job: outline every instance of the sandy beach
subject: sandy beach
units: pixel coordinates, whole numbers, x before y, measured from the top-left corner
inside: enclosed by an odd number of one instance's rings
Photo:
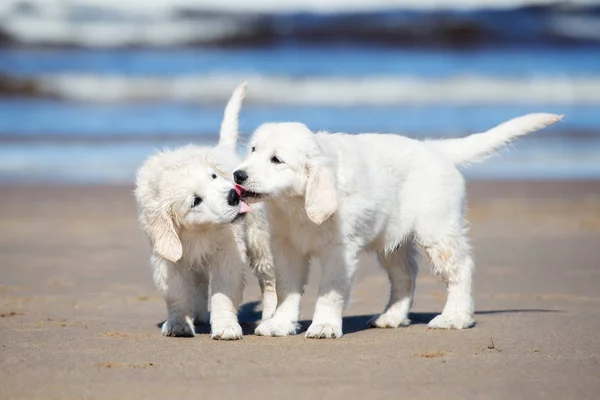
[[[429,331],[425,324],[444,307],[445,288],[424,263],[418,279],[411,327],[392,330],[366,329],[366,321],[384,307],[389,289],[385,273],[367,256],[361,266],[344,322],[345,337],[337,340],[308,340],[302,334],[286,338],[255,337],[252,332],[260,310],[258,285],[250,273],[241,314],[247,336],[237,342],[212,341],[204,328],[195,338],[164,338],[157,325],[165,316],[165,308],[153,285],[148,259],[150,248],[137,223],[132,187],[93,186],[0,187],[0,399],[153,399],[176,398],[313,399],[397,398],[450,399],[474,398],[497,399],[596,399],[600,388],[600,182],[473,182],[469,184],[470,221],[476,263],[475,294],[478,326],[466,331]],[[303,330],[307,327],[312,314],[320,271],[314,268],[303,304]]]

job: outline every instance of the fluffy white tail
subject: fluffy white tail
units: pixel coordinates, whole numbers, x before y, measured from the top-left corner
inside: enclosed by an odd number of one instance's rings
[[[457,165],[480,161],[484,159],[495,152],[500,148],[508,144],[513,139],[527,134],[553,124],[562,119],[562,115],[539,113],[535,113],[515,118],[501,124],[485,132],[475,134],[462,138],[432,141],[426,142],[431,146],[450,157]]]
[[[244,82],[236,88],[227,104],[225,109],[220,131],[220,135],[218,145],[225,148],[235,149],[237,145],[239,128],[239,114],[246,91],[246,82]]]

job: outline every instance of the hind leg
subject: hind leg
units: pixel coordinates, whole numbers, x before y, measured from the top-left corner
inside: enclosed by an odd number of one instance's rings
[[[270,241],[270,232],[267,218],[264,212],[265,211],[258,207],[255,211],[246,217],[246,243],[247,253],[251,268],[258,280],[263,298],[263,305],[262,320],[264,321],[273,317],[277,307],[277,296],[275,270]]]
[[[413,299],[415,286],[415,281],[418,269],[416,257],[416,251],[412,243],[406,243],[389,255],[380,254],[379,259],[382,266],[387,271],[391,286],[389,301],[383,313],[373,319],[369,323],[372,327],[381,328],[397,328],[401,326],[408,326],[410,323],[408,316]]]
[[[260,253],[256,251],[250,250],[248,253],[250,261],[250,266],[258,280],[262,295],[263,306],[262,317],[262,321],[272,318],[277,308],[277,297],[275,273],[272,256],[269,249],[267,249]]]
[[[274,279],[268,280],[259,279],[259,283],[263,297],[263,304],[262,321],[267,320],[273,317],[277,307],[277,299],[276,284]]]
[[[474,310],[472,294],[472,276],[474,268],[467,237],[464,217],[465,201],[465,189],[464,180],[458,170],[442,163],[436,163],[433,159],[430,168],[423,171],[423,175],[411,181],[419,184],[419,188],[413,188],[413,192],[423,194],[414,198],[415,204],[411,204],[416,211],[414,237],[415,241],[423,250],[430,260],[434,274],[442,276],[447,288],[447,299],[443,312],[429,323],[429,328],[452,329],[471,328],[475,323],[473,318]]]
[[[446,284],[448,293],[446,303],[441,314],[436,317],[427,325],[431,328],[446,329],[466,329],[475,325],[474,314],[474,304],[472,294],[472,278],[474,267],[467,239],[461,234],[431,241],[427,240],[422,241],[424,250],[431,262],[434,273],[441,276]]]
[[[272,255],[269,248],[263,248],[260,252],[249,246],[248,254],[251,268],[258,280],[262,295],[263,304],[262,319],[264,321],[273,317],[277,307],[277,297],[275,271]]]
[[[192,295],[193,317],[193,321],[195,325],[201,325],[209,322],[208,300],[209,296],[209,276],[208,271],[202,269],[192,271],[191,275],[192,279]]]

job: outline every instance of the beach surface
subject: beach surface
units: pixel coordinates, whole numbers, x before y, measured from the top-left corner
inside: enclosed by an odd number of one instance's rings
[[[217,398],[270,399],[441,398],[532,399],[597,399],[600,387],[600,182],[488,182],[469,182],[471,234],[477,268],[475,280],[476,328],[462,331],[427,330],[426,323],[443,309],[446,289],[423,262],[418,280],[411,327],[396,329],[366,329],[367,321],[386,306],[388,290],[387,277],[371,258],[365,257],[358,273],[344,323],[344,337],[336,340],[308,340],[302,334],[285,338],[265,338],[252,335],[260,310],[258,283],[249,272],[241,317],[246,335],[242,341],[222,342],[211,340],[206,328],[194,338],[164,338],[157,325],[165,316],[164,302],[155,290],[148,261],[150,248],[138,225],[132,187],[84,186],[0,187],[0,399],[114,399]],[[313,311],[320,269],[314,267],[303,303],[303,331],[307,328]]]

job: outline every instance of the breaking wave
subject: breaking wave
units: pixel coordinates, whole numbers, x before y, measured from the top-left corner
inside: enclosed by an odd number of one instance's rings
[[[318,43],[324,40],[412,45],[421,44],[471,45],[486,43],[559,43],[600,42],[598,11],[598,3],[591,0],[572,0],[567,2],[556,0],[413,0],[291,0],[284,1],[266,0],[127,0],[1,0],[0,5],[0,43],[39,46],[117,47],[138,46],[156,47],[200,45],[243,45],[272,43],[284,40]]]
[[[70,74],[45,75],[31,79],[39,95],[73,101],[109,103],[118,102],[171,101],[208,103],[224,103],[238,84],[245,80],[249,82],[247,101],[252,103],[283,105],[349,106],[362,105],[419,105],[448,104],[471,105],[493,104],[514,105],[589,105],[600,104],[600,77],[580,77],[552,76],[524,78],[465,76],[431,79],[406,76],[318,77],[294,78],[286,76],[240,75],[233,74],[181,75],[167,78],[153,77]]]

